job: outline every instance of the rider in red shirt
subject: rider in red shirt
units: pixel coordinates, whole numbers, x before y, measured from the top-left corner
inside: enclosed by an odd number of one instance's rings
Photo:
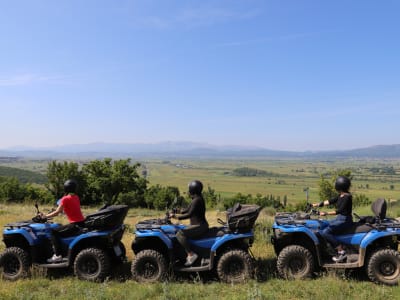
[[[43,217],[48,218],[54,217],[64,211],[67,217],[70,224],[64,225],[52,230],[52,236],[51,238],[53,246],[54,256],[47,260],[52,264],[63,260],[60,252],[59,238],[71,236],[78,233],[80,229],[83,225],[85,218],[81,212],[80,203],[80,199],[76,192],[77,188],[77,184],[75,180],[71,179],[64,182],[64,189],[65,195],[60,199],[59,204],[56,210],[43,216]]]
[[[67,217],[69,222],[72,223],[82,222],[85,219],[81,211],[80,206],[80,200],[78,195],[71,193],[68,194],[61,198],[59,206],[63,210]]]

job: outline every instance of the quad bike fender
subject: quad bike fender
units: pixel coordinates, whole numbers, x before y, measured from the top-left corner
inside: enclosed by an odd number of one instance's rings
[[[197,247],[211,249],[215,242],[221,239],[221,237],[211,237],[209,238],[204,238],[197,240],[189,239],[190,244],[197,246]]]
[[[254,236],[253,232],[247,232],[249,233],[231,234],[226,234],[216,240],[214,244],[212,245],[211,250],[213,252],[217,252],[218,249],[225,244],[232,241],[239,240],[248,239],[252,239],[255,237]]]
[[[368,234],[369,233],[355,233],[357,234],[352,234],[340,235],[336,236],[337,240],[346,245],[346,244],[357,245],[361,245],[361,244],[363,240]]]
[[[285,236],[296,235],[298,234],[305,235],[312,240],[315,245],[319,245],[320,243],[317,236],[315,232],[304,226],[296,226],[284,227],[278,226],[274,228],[275,235],[278,239]]]
[[[162,241],[162,243],[164,243],[168,249],[173,249],[173,244],[171,239],[166,236],[163,232],[157,231],[148,231],[140,232],[142,231],[139,231],[135,232],[136,239],[143,239],[145,238],[152,239],[156,238]]]
[[[3,239],[7,246],[8,246],[9,242],[7,241],[18,240],[24,240],[31,246],[38,244],[39,240],[32,230],[29,231],[25,229],[5,229],[3,233]]]
[[[70,237],[62,239],[62,242],[68,245],[69,249],[72,249],[77,245],[82,242],[84,242],[88,240],[101,239],[106,239],[115,231],[111,230],[106,230],[108,231],[93,231],[81,234],[77,236]]]
[[[384,238],[392,237],[393,242],[399,243],[398,242],[400,239],[400,232],[392,231],[383,231],[373,230],[368,233],[361,242],[360,244],[360,248],[366,248],[373,243],[378,240]]]

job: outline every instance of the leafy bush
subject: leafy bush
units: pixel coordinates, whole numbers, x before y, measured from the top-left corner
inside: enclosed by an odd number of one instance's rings
[[[144,194],[144,200],[146,204],[147,208],[151,208],[160,210],[164,210],[169,208],[172,206],[178,207],[184,205],[184,198],[180,195],[179,188],[170,186],[164,187],[159,185],[155,185],[147,189]]]
[[[2,177],[0,181],[0,199],[4,202],[19,202],[34,201],[40,203],[51,203],[54,201],[54,197],[52,195],[49,191],[42,187],[31,184],[24,184],[19,181],[16,177]]]
[[[275,174],[271,172],[268,172],[266,171],[253,168],[245,167],[240,167],[242,168],[237,168],[232,171],[232,175],[236,176],[255,177],[255,176],[259,177],[276,176],[280,176],[277,174]]]
[[[353,197],[353,207],[358,207],[371,205],[372,201],[364,194],[354,194]]]
[[[232,207],[235,203],[248,204],[256,204],[263,208],[266,207],[271,207],[275,209],[279,209],[284,207],[284,206],[280,201],[280,196],[275,197],[274,195],[264,196],[260,195],[262,194],[257,194],[255,198],[250,194],[244,195],[240,193],[239,193],[232,197],[233,198],[228,198],[224,199],[223,204],[225,209]],[[287,200],[287,197],[284,198]]]

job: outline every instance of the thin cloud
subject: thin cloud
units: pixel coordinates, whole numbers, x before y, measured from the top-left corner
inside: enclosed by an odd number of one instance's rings
[[[140,27],[162,30],[179,28],[188,29],[212,26],[216,24],[229,22],[238,20],[249,19],[257,16],[259,13],[254,11],[240,12],[218,8],[192,8],[174,12],[176,13],[166,16],[161,16],[153,15],[137,18],[134,21],[134,25]]]
[[[57,76],[47,76],[36,74],[24,73],[26,74],[22,74],[5,77],[0,77],[0,86],[24,86],[38,84],[52,84],[61,83],[65,82],[65,78],[64,78]]]

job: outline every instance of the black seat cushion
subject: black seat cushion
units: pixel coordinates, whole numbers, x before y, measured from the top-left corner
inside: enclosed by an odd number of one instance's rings
[[[227,229],[223,227],[210,227],[207,232],[205,234],[195,238],[190,238],[196,240],[210,238],[218,237],[222,236],[227,233]]]
[[[374,228],[371,224],[358,222],[354,222],[352,225],[344,230],[343,230],[336,234],[339,235],[350,234],[361,233],[365,233],[370,231]]]

